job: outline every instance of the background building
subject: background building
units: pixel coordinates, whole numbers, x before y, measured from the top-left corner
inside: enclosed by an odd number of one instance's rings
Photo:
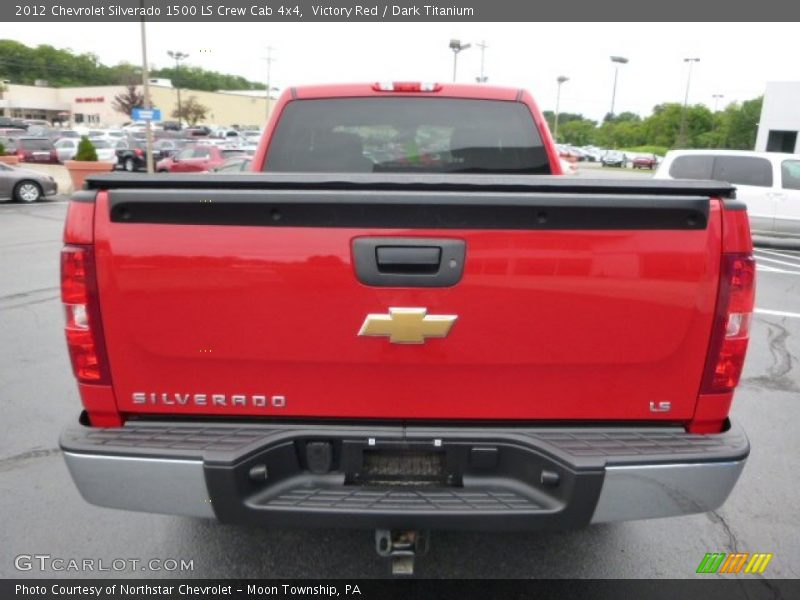
[[[766,88],[757,137],[755,150],[760,151],[800,153],[800,82],[768,82]]]
[[[114,110],[113,105],[115,96],[127,92],[124,86],[68,87],[55,88],[43,86],[5,84],[0,99],[0,116],[67,122],[74,125],[119,126],[131,120],[127,115]],[[182,103],[193,97],[208,110],[204,123],[218,125],[262,126],[266,119],[266,100],[264,91],[253,95],[222,91],[214,92],[180,89]],[[150,84],[150,91],[153,107],[161,109],[163,120],[175,120],[171,115],[177,107],[177,89],[172,86],[170,80],[162,80],[159,85]]]

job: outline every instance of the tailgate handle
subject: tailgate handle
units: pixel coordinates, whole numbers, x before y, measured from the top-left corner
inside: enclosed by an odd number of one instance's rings
[[[371,286],[394,287],[448,287],[456,284],[462,277],[465,259],[466,241],[457,239],[363,237],[353,240],[353,259],[357,277],[360,282]]]
[[[432,274],[439,271],[442,251],[441,247],[417,246],[378,246],[376,250],[377,263],[378,269],[381,273],[405,273]]]

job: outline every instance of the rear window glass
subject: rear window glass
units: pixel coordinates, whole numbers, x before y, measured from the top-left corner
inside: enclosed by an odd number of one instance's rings
[[[218,172],[237,172],[245,170],[249,165],[250,161],[247,159],[230,159],[218,168],[217,169]]]
[[[111,147],[110,143],[106,141],[102,140],[92,140],[92,143],[96,149],[106,149]]]
[[[550,174],[549,161],[530,111],[522,103],[471,99],[386,97],[307,100],[289,102],[282,114],[264,166],[264,171],[319,172],[356,172],[509,173]]]
[[[737,156],[716,156],[711,179],[729,182],[733,184],[766,187],[771,186],[773,178],[772,173],[772,166],[769,160],[757,157]]]
[[[781,165],[782,179],[782,187],[785,189],[800,190],[800,160],[784,160]]]
[[[49,151],[52,147],[50,140],[46,139],[21,139],[19,145],[27,150],[47,150]]]
[[[686,155],[675,158],[670,167],[669,172],[670,176],[677,179],[712,179],[713,156],[707,155]]]

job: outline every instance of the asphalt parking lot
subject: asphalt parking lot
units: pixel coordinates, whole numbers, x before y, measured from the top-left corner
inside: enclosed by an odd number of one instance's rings
[[[114,511],[85,504],[73,486],[57,446],[59,431],[77,418],[80,407],[62,336],[62,317],[58,283],[58,254],[66,205],[58,200],[34,205],[0,204],[0,401],[3,405],[0,444],[0,577],[81,577],[92,573],[15,570],[15,557],[21,554],[41,554],[70,559],[192,559],[192,573],[156,572],[148,576],[241,577],[379,577],[387,574],[387,565],[374,553],[372,531],[273,531],[220,525],[212,521]],[[555,533],[501,534],[433,533],[430,554],[417,563],[420,577],[520,577],[673,578],[692,577],[705,552],[769,552],[775,554],[763,578],[800,577],[800,513],[797,509],[800,403],[800,251],[758,250],[757,310],[743,382],[736,397],[733,415],[749,434],[753,449],[746,469],[727,503],[719,511],[697,516],[596,526],[583,530]],[[128,570],[99,574],[111,577],[144,575]]]

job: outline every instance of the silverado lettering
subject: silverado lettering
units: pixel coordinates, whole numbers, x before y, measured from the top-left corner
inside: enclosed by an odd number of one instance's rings
[[[243,407],[250,406],[264,408],[262,407],[284,408],[286,404],[286,397],[278,395],[270,396],[264,395],[222,394],[156,393],[134,392],[131,399],[134,404],[143,404],[175,406],[183,406],[187,405],[202,406],[212,405],[217,406]]]
[[[68,346],[85,413],[62,434],[61,447],[74,481],[87,501],[103,506],[214,518],[247,525],[374,528],[378,552],[387,556],[425,550],[428,529],[525,530],[580,527],[595,523],[715,511],[727,498],[749,457],[748,438],[728,414],[744,361],[754,297],[754,266],[747,212],[730,185],[714,181],[564,178],[546,122],[528,91],[480,85],[384,83],[289,88],[276,103],[248,174],[107,175],[91,178],[69,203],[62,256],[62,289]]]

